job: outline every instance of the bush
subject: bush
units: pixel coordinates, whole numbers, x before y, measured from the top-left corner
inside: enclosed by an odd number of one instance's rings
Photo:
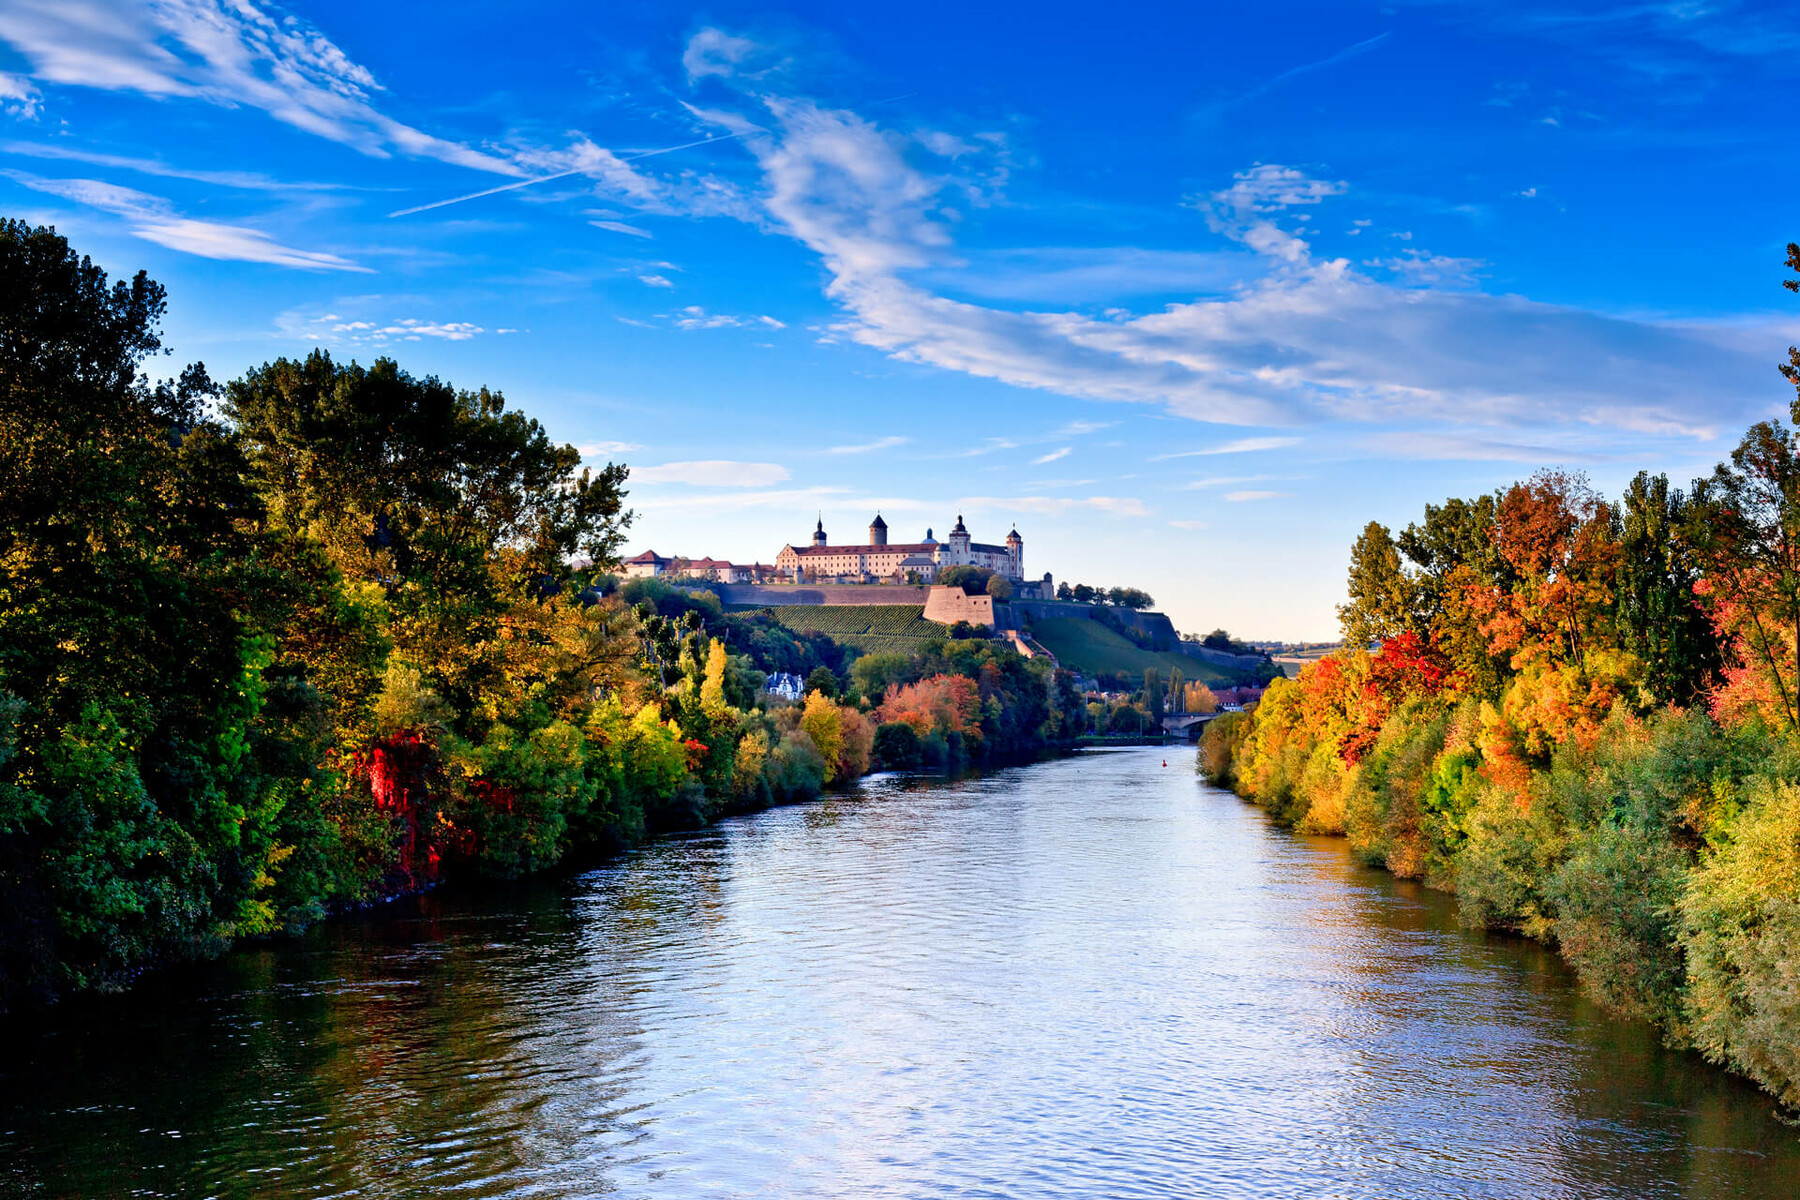
[[[1800,943],[1800,788],[1789,782],[1754,786],[1749,804],[1721,836],[1718,848],[1701,863],[1679,905],[1680,941],[1687,955],[1686,1015],[1693,1042],[1711,1061],[1732,1067],[1758,1081],[1789,1107],[1800,1108],[1800,976],[1794,950]]]

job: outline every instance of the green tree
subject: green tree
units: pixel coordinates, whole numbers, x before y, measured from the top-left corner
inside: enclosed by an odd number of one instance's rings
[[[813,670],[805,679],[804,690],[809,693],[818,691],[835,702],[841,694],[841,686],[838,677],[830,668],[822,666]]]
[[[164,290],[142,273],[115,284],[52,229],[0,221],[0,700],[10,712],[10,748],[0,764],[0,1008],[19,995],[114,983],[153,958],[181,956],[213,945],[221,932],[265,929],[284,790],[267,769],[284,765],[281,754],[263,754],[267,651],[256,627],[287,588],[265,565],[259,506],[232,438],[204,410],[213,386],[199,365],[168,384],[150,385],[139,369],[159,349]]]
[[[1690,502],[1681,490],[1670,488],[1667,476],[1640,472],[1627,487],[1616,530],[1621,552],[1615,584],[1618,622],[1622,645],[1643,663],[1646,688],[1655,704],[1692,705],[1718,677],[1722,660],[1716,634],[1696,595],[1700,569],[1682,533],[1689,520]]]
[[[1337,608],[1345,643],[1360,647],[1384,641],[1415,628],[1413,583],[1402,566],[1399,549],[1386,527],[1373,521],[1366,526],[1352,547],[1348,584],[1349,602]]]
[[[1158,671],[1154,668],[1147,668],[1144,673],[1144,691],[1146,704],[1152,725],[1159,726],[1164,712],[1164,703],[1163,690]]]
[[[997,574],[990,577],[985,583],[985,593],[996,601],[1001,603],[1011,600],[1013,593],[1011,582],[1003,576]]]

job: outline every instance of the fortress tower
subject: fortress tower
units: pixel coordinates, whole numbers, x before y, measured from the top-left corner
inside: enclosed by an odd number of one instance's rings
[[[818,547],[823,547],[827,545],[827,536],[822,525],[822,513],[820,515],[816,528],[811,537],[811,545]]]
[[[869,528],[869,545],[874,546],[886,546],[888,542],[888,526],[878,512]]]

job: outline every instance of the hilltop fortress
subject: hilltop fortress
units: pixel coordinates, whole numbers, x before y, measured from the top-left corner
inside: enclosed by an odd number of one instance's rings
[[[1024,582],[1023,541],[1015,527],[1006,537],[1004,545],[974,543],[960,516],[944,542],[937,541],[928,527],[922,540],[915,543],[889,543],[887,525],[878,512],[870,526],[866,545],[830,545],[821,517],[807,546],[785,545],[774,560],[778,577],[793,582],[887,582],[925,584],[933,583],[940,572],[954,565],[986,568],[1015,582]]]

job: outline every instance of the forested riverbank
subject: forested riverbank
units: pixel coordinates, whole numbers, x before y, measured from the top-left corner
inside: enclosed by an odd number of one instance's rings
[[[740,811],[818,795],[877,766],[942,766],[1025,753],[1078,731],[1086,714],[1067,679],[992,642],[954,641],[854,661],[841,646],[649,581],[621,586],[609,570],[630,518],[622,463],[592,468],[497,394],[410,375],[391,360],[343,365],[322,352],[272,361],[221,388],[198,364],[161,383],[144,374],[159,354],[164,291],[143,274],[114,283],[50,229],[0,224],[0,1008],[84,989],[120,987],[145,966],[216,952],[236,938],[293,932],[330,913],[462,875],[512,877]],[[776,703],[762,689],[772,670],[809,675],[803,703]]]
[[[1614,1012],[1654,1022],[1669,1041],[1755,1079],[1790,1107],[1800,1106],[1800,586],[1800,431],[1775,419],[1752,426],[1726,462],[1684,492],[1663,476],[1640,473],[1617,501],[1598,495],[1581,476],[1546,470],[1505,490],[1433,506],[1397,536],[1372,522],[1353,547],[1348,603],[1340,610],[1347,648],[1270,687],[1255,710],[1215,720],[1200,746],[1199,769],[1302,831],[1345,835],[1363,860],[1455,893],[1465,922],[1554,942],[1591,995]],[[1800,389],[1800,350],[1780,369]],[[1800,248],[1789,246],[1789,267],[1800,271]]]

